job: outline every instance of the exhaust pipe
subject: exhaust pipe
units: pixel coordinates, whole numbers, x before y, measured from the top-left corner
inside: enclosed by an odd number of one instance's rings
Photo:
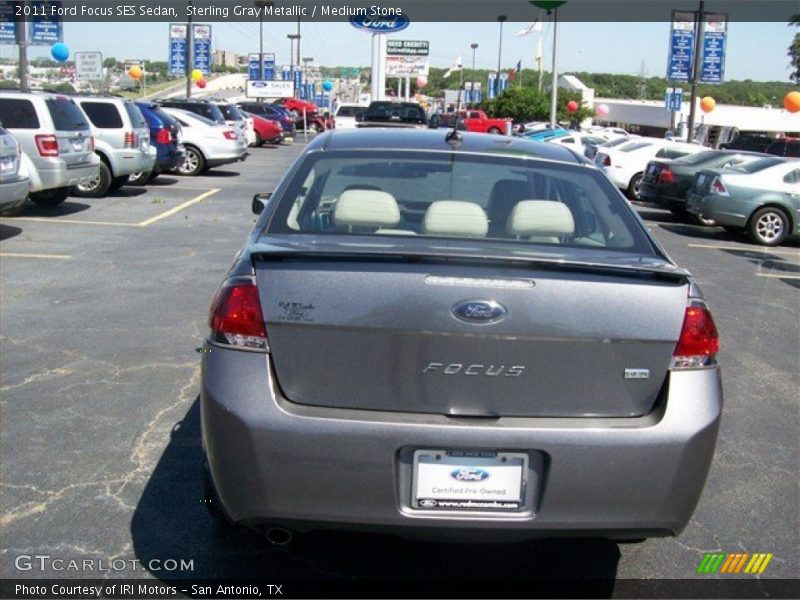
[[[289,545],[293,538],[293,532],[287,529],[279,527],[272,527],[266,530],[266,538],[272,545],[281,546]]]

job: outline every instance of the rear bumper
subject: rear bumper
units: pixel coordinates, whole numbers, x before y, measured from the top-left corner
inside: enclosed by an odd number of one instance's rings
[[[93,154],[91,162],[81,163],[77,165],[68,166],[61,160],[55,159],[45,166],[41,166],[37,165],[37,170],[39,177],[41,183],[37,186],[31,186],[33,192],[65,187],[75,186],[97,175],[99,168],[100,158]]]
[[[4,209],[10,209],[15,208],[24,202],[30,190],[31,184],[31,180],[27,177],[21,177],[13,181],[0,183],[0,207]]]
[[[156,160],[156,152],[146,152],[138,150],[121,150],[108,153],[108,155],[114,177],[129,175],[134,173],[151,171],[154,167]]]
[[[744,207],[739,203],[734,201],[729,197],[723,197],[712,194],[701,196],[690,192],[687,197],[687,211],[702,218],[713,220],[719,225],[739,227],[746,227],[749,216]]]
[[[685,198],[676,196],[673,189],[663,186],[656,186],[648,182],[643,181],[640,185],[640,197],[643,201],[652,203],[663,208],[672,209],[685,208],[686,204]]]
[[[240,161],[244,161],[250,154],[244,149],[243,150],[231,153],[217,153],[206,157],[206,165],[211,168],[225,165]]]
[[[251,524],[270,523],[301,527],[310,524],[451,537],[468,530],[485,537],[544,537],[574,534],[615,537],[634,537],[677,534],[686,526],[700,496],[713,455],[722,405],[722,392],[718,369],[674,373],[660,410],[645,417],[629,419],[500,419],[493,421],[448,418],[444,416],[321,408],[293,404],[280,396],[267,355],[205,345],[201,399],[203,441],[213,478],[225,512],[235,521]],[[443,513],[410,508],[413,450],[438,448],[476,450],[509,450],[530,455],[529,484],[523,510],[515,514]]]

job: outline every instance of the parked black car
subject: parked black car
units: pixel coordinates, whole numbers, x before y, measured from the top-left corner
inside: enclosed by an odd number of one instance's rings
[[[732,141],[725,144],[720,144],[720,149],[760,152],[764,152],[775,139],[766,134],[746,133],[739,133]]]
[[[369,106],[362,119],[358,121],[357,127],[428,128],[428,121],[425,111],[418,103],[408,102],[374,101]]]
[[[773,141],[765,151],[767,153],[773,155],[785,157],[800,157],[800,138],[784,138]]]

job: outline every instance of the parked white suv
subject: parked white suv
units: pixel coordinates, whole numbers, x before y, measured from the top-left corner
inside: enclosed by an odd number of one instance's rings
[[[8,216],[16,214],[21,210],[24,205],[30,189],[30,179],[24,169],[21,169],[21,147],[15,138],[0,126],[0,215]]]
[[[599,146],[595,158],[596,165],[601,168],[613,183],[627,194],[630,199],[639,200],[640,186],[644,172],[649,162],[656,158],[665,158],[672,159],[706,150],[702,145],[679,142],[661,138],[638,137],[626,143],[613,147]]]
[[[24,165],[31,180],[30,200],[41,206],[54,206],[64,201],[75,186],[97,176],[100,160],[94,153],[94,144],[89,125],[85,117],[72,98],[60,94],[3,90],[0,93],[0,124],[16,138],[22,148]]]
[[[156,149],[150,146],[150,133],[148,125],[135,103],[117,96],[76,96],[75,100],[89,121],[95,142],[95,151],[102,161],[97,176],[77,187],[76,195],[90,197],[100,197],[125,185],[132,173],[152,171],[156,158]]]

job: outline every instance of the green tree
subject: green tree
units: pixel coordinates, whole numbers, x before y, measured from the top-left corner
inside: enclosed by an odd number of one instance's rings
[[[796,33],[792,42],[788,49],[788,55],[790,58],[790,66],[792,67],[793,71],[790,77],[795,83],[800,83],[800,32]],[[800,14],[796,14],[791,17],[789,24],[791,26],[800,27]]]
[[[542,121],[548,120],[550,116],[550,91],[540,91],[531,87],[513,86],[506,89],[498,98],[485,101],[482,106],[489,116],[496,117],[512,118],[515,122]],[[580,121],[593,115],[593,110],[586,107],[580,106],[581,99],[579,93],[559,89],[558,93],[556,117],[559,122]],[[577,112],[571,114],[567,113],[567,104],[572,100],[577,101],[580,107]]]

